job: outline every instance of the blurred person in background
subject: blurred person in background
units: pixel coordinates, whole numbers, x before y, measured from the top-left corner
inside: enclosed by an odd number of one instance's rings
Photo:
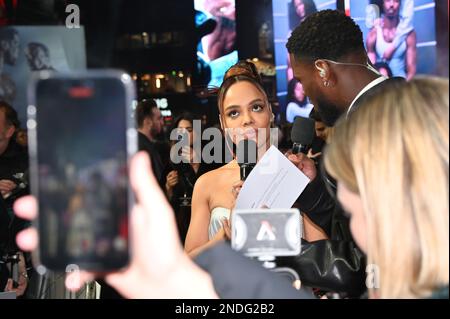
[[[28,156],[27,149],[21,145],[16,141],[16,132],[20,128],[20,124],[16,110],[10,105],[4,101],[0,101],[0,209],[0,291],[15,291],[18,297],[24,294],[28,284],[28,274],[26,265],[29,260],[17,247],[14,240],[16,233],[26,227],[27,223],[23,220],[14,216],[12,207],[15,201],[22,196],[29,194],[28,177]],[[7,260],[18,260],[19,276],[18,287],[13,287],[12,274],[6,267],[10,264]]]
[[[315,137],[312,145],[308,152],[307,156],[312,159],[318,164],[322,156],[322,151],[323,149],[329,141],[333,131],[333,127],[329,127],[325,125],[318,112],[314,110],[312,110],[309,117],[315,121]]]
[[[181,150],[181,155],[186,161],[176,164],[172,162],[166,170],[171,170],[166,175],[165,191],[171,205],[175,213],[178,229],[182,243],[184,244],[191,217],[192,194],[195,183],[200,176],[213,168],[214,164],[206,164],[201,158],[201,154],[195,154],[194,144],[197,139],[201,139],[202,132],[194,132],[194,120],[200,121],[193,114],[186,112],[177,117],[174,121],[173,129],[177,130],[178,142],[183,139],[187,139],[187,143]],[[172,141],[172,145],[176,144]],[[200,136],[196,135],[200,133]]]
[[[310,15],[315,13],[318,11],[314,0],[291,0],[289,6],[289,33],[288,38],[290,35],[291,31],[295,29],[299,25]],[[290,82],[294,78],[290,58],[288,54],[287,65],[287,81]]]
[[[4,66],[7,65],[11,66],[15,66],[17,61],[19,57],[20,45],[20,39],[18,31],[16,29],[9,27],[0,27],[0,100],[2,100],[9,103],[13,103],[16,97],[16,85],[12,78],[10,74],[4,71]]]
[[[287,101],[288,103],[286,107],[286,119],[289,123],[293,123],[296,117],[298,116],[307,118],[313,109],[313,105],[309,101],[307,97],[304,92],[302,84],[297,80],[293,78],[290,81],[288,85],[288,90]]]
[[[293,30],[310,15],[318,11],[314,0],[291,0],[289,7],[289,25],[291,30]]]
[[[402,21],[400,13],[401,5],[402,0],[384,0],[381,8],[382,16],[378,24],[373,27],[369,33],[366,40],[366,44],[369,57],[373,65],[377,62],[384,62],[388,64],[394,76],[399,76],[411,80],[416,73],[417,63],[417,36],[415,31],[412,26],[406,30],[402,31],[404,34],[399,37],[397,33]],[[412,2],[411,7],[415,6]]]
[[[162,161],[160,153],[156,145],[158,135],[162,132],[164,123],[161,113],[156,103],[152,98],[147,100],[143,100],[138,103],[135,112],[135,117],[138,130],[138,149],[146,151],[152,157],[152,169],[162,188],[164,187],[164,177],[163,175],[164,165]]]

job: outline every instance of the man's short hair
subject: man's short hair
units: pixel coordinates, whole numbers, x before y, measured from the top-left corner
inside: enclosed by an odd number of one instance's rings
[[[310,118],[317,122],[323,122],[323,121],[320,115],[316,110],[312,109],[312,110],[309,115],[309,119]]]
[[[153,109],[157,109],[157,105],[155,101],[152,99],[147,99],[139,102],[137,105],[135,113],[136,123],[138,127],[139,128],[143,126],[144,120],[148,117],[149,117],[153,118],[154,114]]]
[[[4,111],[6,123],[8,125],[13,125],[16,129],[16,130],[20,128],[20,121],[19,121],[17,112],[11,105],[4,101],[0,101],[0,110]]]
[[[380,11],[380,14],[385,14],[384,9],[384,0],[370,0],[370,4],[375,5],[377,5]],[[402,0],[399,0],[400,4],[402,3]]]
[[[338,60],[350,53],[355,52],[365,52],[362,33],[359,27],[352,18],[337,10],[324,10],[313,14],[306,18],[292,33],[286,45],[288,52],[296,57],[314,59],[321,59]]]

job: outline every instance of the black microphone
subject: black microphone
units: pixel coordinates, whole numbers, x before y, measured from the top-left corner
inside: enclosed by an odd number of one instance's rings
[[[292,128],[291,135],[291,139],[293,143],[292,153],[296,154],[300,152],[306,154],[311,147],[314,139],[315,133],[315,122],[312,118],[296,117]]]
[[[252,140],[244,139],[239,142],[237,148],[236,155],[237,153],[237,162],[240,167],[240,177],[243,182],[246,179],[256,164],[257,158],[257,146],[256,142]]]

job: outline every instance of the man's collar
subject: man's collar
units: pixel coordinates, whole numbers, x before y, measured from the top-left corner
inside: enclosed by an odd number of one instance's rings
[[[145,134],[145,131],[142,129],[138,129],[138,132],[142,135],[146,137],[146,140],[147,138],[150,142],[154,142],[152,138],[151,138],[149,134]]]
[[[9,147],[11,143],[10,144],[9,140],[5,146],[4,144],[0,150],[0,157],[7,153]]]
[[[368,91],[375,86],[379,84],[388,79],[387,77],[382,76],[377,78],[364,87],[358,94],[354,99],[350,105],[347,111],[346,118],[349,115],[353,107],[356,102],[364,93]]]

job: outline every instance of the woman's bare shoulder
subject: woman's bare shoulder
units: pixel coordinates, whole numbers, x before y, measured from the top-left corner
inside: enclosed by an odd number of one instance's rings
[[[235,169],[232,164],[228,163],[216,169],[210,171],[201,175],[198,179],[196,183],[200,185],[205,184],[209,186],[210,187],[214,185],[218,185],[216,184],[223,179],[228,179],[228,175],[234,171]]]

